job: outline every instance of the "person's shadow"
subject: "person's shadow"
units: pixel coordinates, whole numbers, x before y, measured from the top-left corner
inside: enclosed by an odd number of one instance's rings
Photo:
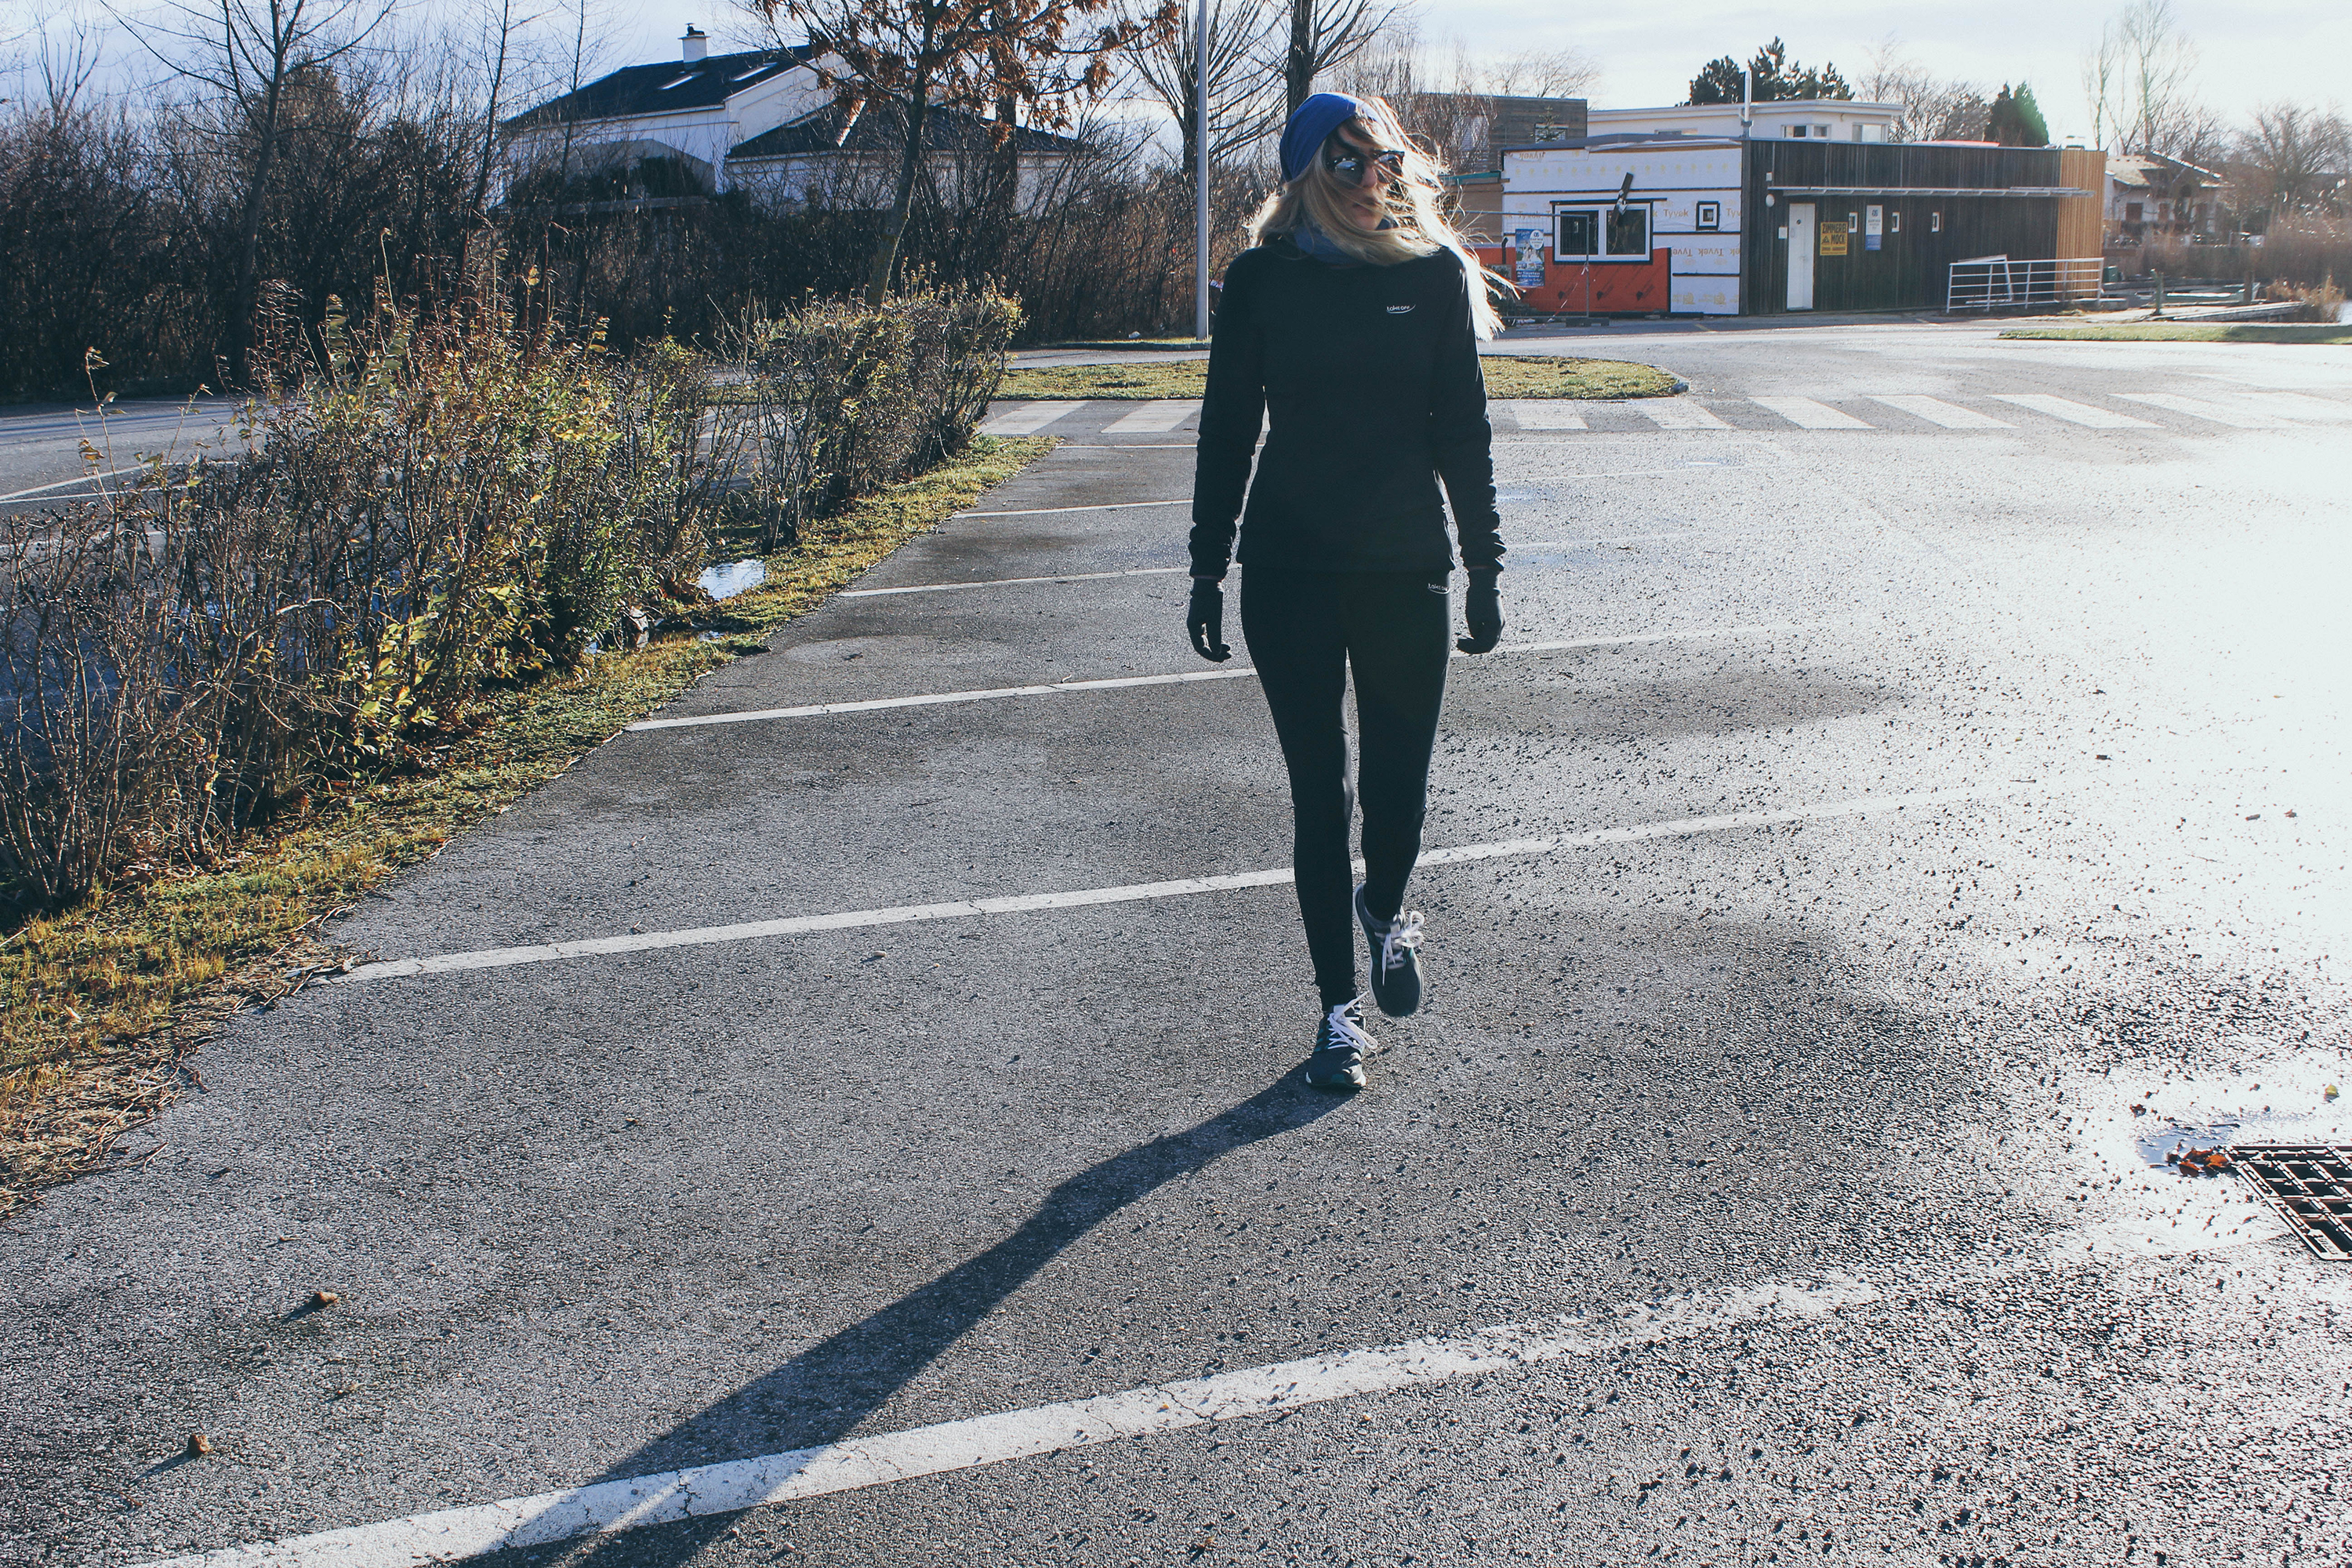
[[[1172,1180],[1201,1170],[1228,1152],[1306,1126],[1349,1100],[1307,1087],[1296,1073],[1192,1129],[1157,1138],[1100,1163],[1055,1186],[1026,1222],[998,1244],[806,1351],[608,1468],[599,1481],[624,1479],[677,1468],[817,1447],[845,1436],[1064,1249],[1116,1213]],[[726,1514],[676,1524],[595,1538],[573,1562],[653,1567],[686,1563],[731,1521]]]

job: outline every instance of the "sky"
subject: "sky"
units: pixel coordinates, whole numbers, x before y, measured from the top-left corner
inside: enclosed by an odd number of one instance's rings
[[[1731,0],[1655,0],[1649,5],[1570,7],[1551,0],[1421,0],[1423,37],[1434,42],[1458,37],[1474,56],[1528,47],[1577,47],[1599,61],[1603,73],[1589,96],[1597,108],[1678,103],[1705,60],[1727,53],[1743,60],[1776,35],[1805,64],[1835,63],[1852,80],[1865,71],[1873,48],[1892,35],[1916,62],[1937,75],[1974,80],[1990,90],[2021,79],[2032,82],[2056,142],[2084,139],[2090,126],[2080,84],[2081,60],[2122,0],[1969,0],[1965,4],[1865,5],[1855,0],[1778,0],[1770,5]],[[2352,0],[2174,0],[2182,29],[2200,47],[2196,95],[2231,121],[2242,123],[2257,105],[2281,99],[2351,110],[2342,62],[2352,58]],[[714,47],[744,30],[740,10],[723,0],[590,0],[606,12],[607,67],[676,58],[679,33],[691,21],[718,35]],[[55,0],[0,0],[0,46],[60,8]],[[416,0],[415,10],[455,15],[479,0]],[[544,0],[549,12],[570,9],[567,0]]]

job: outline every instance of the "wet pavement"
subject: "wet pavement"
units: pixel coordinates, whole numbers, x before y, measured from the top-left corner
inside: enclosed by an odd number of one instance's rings
[[[2234,1175],[2181,1176],[2166,1153],[2231,1140],[2351,1142],[2347,715],[2347,352],[2194,344],[2195,360],[1877,325],[1798,334],[1652,334],[1710,425],[1602,408],[1577,430],[1503,411],[1507,647],[1453,666],[1427,838],[1428,1008],[1385,1021],[1368,1092],[1335,1100],[1299,1086],[1314,1001],[1288,886],[1287,797],[1255,680],[1197,679],[1180,619],[1190,430],[1110,434],[1131,405],[1087,404],[1052,423],[1057,450],[882,565],[845,595],[682,697],[664,719],[863,702],[856,711],[631,731],[368,902],[337,934],[376,960],[503,953],[495,966],[356,978],[242,1018],[201,1058],[206,1086],[125,1146],[122,1168],[55,1193],[0,1237],[9,1288],[0,1561],[131,1563],[257,1541],[387,1521],[698,1467],[709,1499],[750,1460],[812,1447],[861,1479],[789,1501],[508,1552],[514,1563],[2341,1563],[2352,1545],[2340,1461],[2352,1393],[2352,1271],[2312,1258]],[[877,1458],[937,1431],[987,1434],[954,1461]],[[2007,397],[2053,398],[2137,421],[2095,429]],[[1286,1369],[1253,1407],[1214,1403],[1265,1367]],[[2136,394],[2266,416],[2232,425]],[[1033,1411],[1062,1436],[1002,1436]]]

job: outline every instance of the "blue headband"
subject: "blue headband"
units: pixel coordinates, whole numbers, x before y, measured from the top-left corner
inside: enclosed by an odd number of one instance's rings
[[[1298,178],[1307,169],[1327,138],[1349,120],[1367,116],[1367,106],[1360,100],[1344,93],[1318,92],[1308,97],[1288,121],[1280,141],[1279,154],[1282,174],[1286,183]]]

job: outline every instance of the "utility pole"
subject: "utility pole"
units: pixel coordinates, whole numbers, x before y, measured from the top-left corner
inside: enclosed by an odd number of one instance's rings
[[[1196,22],[1195,83],[1196,208],[1196,338],[1205,340],[1210,336],[1209,274],[1210,270],[1209,153],[1210,129],[1208,122],[1210,53],[1209,31],[1210,0],[1199,0]]]

